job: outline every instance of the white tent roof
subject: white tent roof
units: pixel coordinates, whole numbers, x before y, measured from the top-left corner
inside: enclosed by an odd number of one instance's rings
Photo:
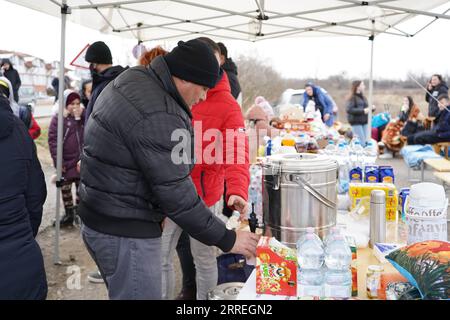
[[[373,33],[371,20],[375,20],[375,34],[386,33],[402,36],[411,36],[408,33],[396,28],[398,24],[416,15],[423,15],[438,18],[450,19],[450,15],[428,11],[450,1],[434,0],[371,0],[367,1],[345,0],[318,0],[310,1],[288,0],[223,0],[219,1],[207,0],[175,0],[167,1],[145,0],[68,0],[67,4],[72,11],[68,17],[70,21],[108,33],[115,32],[123,36],[136,38],[143,41],[170,39],[183,39],[201,35],[217,38],[248,40],[255,41],[280,37],[304,35],[336,35],[369,36]],[[11,2],[59,17],[61,13],[61,0],[6,0]]]

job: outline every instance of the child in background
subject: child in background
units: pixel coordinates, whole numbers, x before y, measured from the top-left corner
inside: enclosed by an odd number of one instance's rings
[[[79,94],[74,91],[67,89],[64,93],[65,110],[63,116],[63,143],[62,184],[61,189],[65,212],[65,216],[60,221],[60,226],[65,227],[73,225],[78,203],[78,189],[80,178],[80,174],[77,169],[77,164],[80,158],[83,143],[84,121],[84,109],[81,105],[81,99]],[[56,113],[52,118],[48,132],[48,142],[51,155],[56,169],[58,114]],[[72,194],[72,184],[76,184],[77,194],[75,204]]]

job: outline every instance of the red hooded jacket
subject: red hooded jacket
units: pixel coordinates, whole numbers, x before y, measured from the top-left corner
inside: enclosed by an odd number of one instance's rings
[[[228,78],[225,71],[221,79],[214,88],[208,91],[206,100],[196,105],[192,109],[195,138],[195,152],[196,164],[191,174],[192,179],[199,194],[207,206],[212,206],[221,199],[224,191],[224,179],[227,185],[226,201],[232,195],[238,195],[248,201],[249,173],[249,151],[248,140],[245,133],[244,119],[239,105],[231,94]]]

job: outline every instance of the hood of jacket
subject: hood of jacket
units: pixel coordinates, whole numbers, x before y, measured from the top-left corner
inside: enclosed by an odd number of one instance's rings
[[[14,115],[11,109],[8,99],[5,97],[0,95],[0,139],[2,139],[10,135],[13,129],[14,121]]]
[[[9,102],[10,108],[17,117],[19,117],[20,106],[18,105],[14,99],[14,95],[11,82],[5,77],[1,76],[0,79],[0,80],[5,82],[8,84],[9,92],[9,97],[6,98],[10,101]]]
[[[64,108],[63,117],[65,117],[65,119],[68,115],[68,112],[66,112],[67,108],[67,101],[68,97],[71,93],[75,93],[79,94],[77,92],[71,89],[65,89],[63,93],[63,98]],[[57,101],[54,105],[52,109],[53,113],[57,115],[59,112],[59,101]],[[81,106],[82,109],[85,109],[83,108],[85,107]]]
[[[4,58],[6,59],[2,59],[2,61],[0,67],[7,63],[10,65],[10,70],[13,70],[14,69],[13,65],[10,60],[9,58]]]
[[[93,84],[93,89],[94,91],[94,87],[101,83],[106,81],[108,82],[113,80],[121,73],[129,67],[125,68],[119,65],[117,66],[113,66],[107,69],[100,73],[94,73],[92,78]]]
[[[232,60],[231,58],[227,58],[225,62],[222,67],[225,71],[235,73],[233,74],[238,75],[237,68],[236,64]]]

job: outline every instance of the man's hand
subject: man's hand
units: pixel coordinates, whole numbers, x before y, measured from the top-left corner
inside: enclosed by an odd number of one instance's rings
[[[248,212],[248,203],[241,197],[237,195],[231,195],[229,198],[227,205],[240,213],[240,220],[242,221],[246,216]]]
[[[330,118],[330,113],[329,115],[328,113],[324,115],[323,119],[324,121],[328,121]]]
[[[256,256],[256,247],[260,237],[260,235],[245,231],[236,231],[236,240],[234,245],[230,252],[232,253],[244,255],[247,259],[247,260],[252,258]]]
[[[80,170],[81,160],[77,162],[77,164],[76,168],[78,173],[80,173]]]

